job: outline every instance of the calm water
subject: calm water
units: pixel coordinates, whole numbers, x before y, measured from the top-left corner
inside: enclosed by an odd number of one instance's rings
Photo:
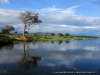
[[[0,75],[82,75],[100,75],[100,40],[83,40],[79,41],[58,41],[44,42],[40,42],[20,43],[13,45],[8,45],[0,48]]]

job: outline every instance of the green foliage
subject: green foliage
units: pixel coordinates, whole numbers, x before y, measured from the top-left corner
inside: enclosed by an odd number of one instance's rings
[[[9,34],[9,31],[6,29],[2,29],[2,33],[5,34]]]
[[[35,33],[31,34],[34,36],[37,36],[37,34]]]
[[[72,35],[68,34],[70,33],[66,33],[65,36],[67,36],[67,37]]]
[[[27,28],[29,32],[29,30],[32,26],[34,23],[35,25],[42,22],[38,17],[38,13],[27,11],[24,12],[21,12],[19,15],[19,19],[21,20],[24,25],[24,29],[23,36],[25,31]]]
[[[23,12],[21,12],[19,16],[19,19],[26,24],[27,22],[28,26],[30,24],[31,25],[35,23],[39,23],[43,22],[39,19],[38,18],[38,13],[27,11]]]
[[[6,38],[1,38],[0,36],[0,45],[12,44],[15,40],[16,42],[16,39],[12,39],[8,38],[4,39]]]
[[[70,37],[66,37],[66,36],[60,36],[60,37],[57,35],[57,36],[51,36],[49,35],[49,36],[46,36],[46,35],[36,35],[36,34],[33,35],[33,34],[30,34],[30,35],[26,36],[26,41],[59,41],[59,43],[61,43],[61,41],[66,41],[67,44],[69,42],[69,40],[86,40],[86,39],[96,39],[97,37],[92,37],[92,36],[70,36]],[[6,34],[0,34],[0,44],[7,44],[8,43],[9,44],[9,43],[13,43],[14,42],[17,43],[18,41],[15,40],[10,38],[15,38],[15,39],[18,39],[19,41],[22,41],[23,40],[23,36],[21,34],[15,34],[15,35],[6,35]],[[36,35],[36,36],[35,36]]]
[[[6,37],[6,35],[4,34],[0,34],[0,37]]]
[[[53,33],[51,33],[51,36],[55,36],[55,34]]]
[[[28,42],[33,41],[34,38],[30,37],[26,37]]]
[[[26,31],[23,33],[28,34],[28,32]]]
[[[58,33],[58,36],[63,36],[63,34],[62,33]]]
[[[4,34],[8,34],[12,31],[16,29],[12,26],[10,25],[4,25],[6,26],[2,28],[2,33]]]

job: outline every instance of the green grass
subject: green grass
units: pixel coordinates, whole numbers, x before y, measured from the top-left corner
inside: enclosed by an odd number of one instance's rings
[[[93,39],[97,39],[93,37],[81,37],[77,36],[73,37],[75,36],[71,37],[66,37],[54,36],[30,36],[26,38],[31,41],[35,40],[36,41],[43,41],[41,40],[50,41],[61,41],[74,40],[80,40]]]
[[[27,41],[63,41],[76,40],[80,40],[93,39],[97,39],[97,37],[85,36],[54,36],[48,35],[50,36],[44,35],[36,35],[38,36],[31,35],[27,35],[26,37]],[[23,36],[19,34],[18,36],[18,34],[16,35],[12,34],[14,35],[8,35],[0,34],[0,44],[6,44],[15,43],[19,41],[15,39],[15,37],[20,37]],[[13,38],[8,37],[10,36]],[[20,41],[22,40],[18,40]]]
[[[18,41],[15,39],[8,38],[6,37],[7,38],[1,37],[0,37],[0,45],[4,45],[16,43]]]

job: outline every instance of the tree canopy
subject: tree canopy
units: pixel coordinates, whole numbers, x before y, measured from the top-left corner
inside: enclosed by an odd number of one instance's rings
[[[65,36],[72,36],[68,33],[66,33]]]
[[[63,34],[62,33],[58,33],[58,36],[63,36]]]
[[[55,36],[55,34],[53,33],[51,33],[51,36]]]
[[[24,24],[24,28],[23,35],[24,37],[24,33],[27,28],[28,30],[28,32],[33,24],[35,25],[42,22],[38,17],[39,14],[34,12],[26,11],[23,12],[20,12],[19,17],[19,18],[22,22]]]
[[[2,33],[3,33],[6,34],[4,33],[8,34],[12,31],[16,29],[11,25],[5,25],[2,29]]]

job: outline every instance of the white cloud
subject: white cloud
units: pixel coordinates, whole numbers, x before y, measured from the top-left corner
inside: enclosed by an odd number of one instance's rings
[[[73,14],[74,16],[75,12],[75,8],[82,6],[80,5],[76,6],[75,6],[65,9],[67,10],[60,11],[63,13],[67,14],[71,14],[72,15]]]
[[[62,44],[58,45],[56,41],[55,40],[54,44],[48,43],[38,43],[35,45],[39,45],[37,46],[42,48],[37,48],[37,50],[42,50],[43,53],[38,54],[43,57],[43,60],[47,60],[48,61],[48,59],[51,60],[55,60],[57,63],[54,62],[46,62],[46,64],[44,63],[43,67],[45,64],[45,66],[54,67],[64,65],[66,65],[66,67],[74,68],[75,69],[73,65],[73,62],[77,60],[84,59],[88,59],[86,58],[91,59],[100,57],[99,53],[97,52],[100,52],[99,49],[99,47],[97,47],[96,42],[95,42],[92,47],[89,43],[90,43],[90,41],[86,42],[88,41],[84,41],[84,43],[78,41],[70,42],[70,43],[66,45],[65,42],[62,42]],[[44,56],[44,52],[46,53]]]
[[[82,33],[86,33],[87,32],[88,33],[93,31],[97,32],[96,33],[100,31],[99,28],[100,28],[99,24],[100,26],[100,18],[89,17],[87,16],[76,15],[75,12],[75,8],[82,6],[80,5],[76,5],[78,6],[74,6],[66,9],[57,8],[54,6],[50,8],[50,7],[48,8],[44,8],[37,11],[40,12],[39,18],[43,21],[40,25],[35,26],[29,31],[33,33],[34,32],[43,32],[41,31],[46,32],[60,32],[65,33],[63,32],[67,33],[68,32],[74,34]],[[18,32],[22,32],[23,30],[23,25],[18,19],[18,17],[19,11],[15,10],[10,10],[0,9],[0,22],[1,26],[5,24],[11,24],[15,26],[17,28]],[[86,32],[84,32],[85,29]],[[46,14],[44,13],[47,12]],[[54,14],[55,13],[57,14]]]
[[[74,9],[81,6],[81,5],[74,6],[66,9],[56,8],[54,4],[53,7],[45,8],[43,8],[39,11],[50,12],[56,12],[63,13],[64,15],[64,13],[68,15],[68,14],[72,14],[70,15],[75,14],[75,10]]]
[[[79,7],[81,5],[77,6],[74,6],[70,8],[64,10],[64,9],[55,8],[51,8],[54,10],[45,11],[49,9],[44,8],[46,9],[45,10],[44,12],[52,12],[49,14],[41,15],[41,17],[42,17],[44,21],[49,22],[47,21],[51,22],[48,24],[52,23],[55,23],[56,21],[56,24],[60,24],[61,22],[61,24],[70,25],[77,25],[75,26],[81,25],[79,26],[84,25],[95,25],[93,24],[98,25],[100,24],[100,19],[98,18],[91,17],[78,15],[75,14],[75,8]],[[57,13],[55,14],[50,14],[54,12],[55,12]]]
[[[47,22],[45,26],[46,27],[41,27],[41,26],[39,27],[43,28],[43,31],[46,31],[55,32],[53,31],[58,32],[63,32],[67,33],[65,32],[74,33],[81,33],[82,32],[83,34],[84,30],[89,31],[88,29],[94,30],[94,29],[98,31],[97,29],[99,29],[99,23],[100,21],[98,21],[96,22],[97,19],[96,18],[92,19],[92,22],[91,20],[90,22],[91,18],[80,16],[75,15],[77,16],[65,16],[63,14],[61,15],[55,15],[57,16],[49,15],[51,16],[47,18],[47,17],[48,16],[44,17],[44,21],[45,21]],[[64,17],[60,17],[62,18],[59,17],[63,15]],[[45,20],[49,20],[47,21]],[[48,29],[50,30],[47,30]]]
[[[0,2],[9,4],[9,0],[0,0]]]
[[[69,44],[65,44],[65,42],[61,42],[63,43],[59,46],[57,43],[57,41],[55,41],[54,44],[51,44],[51,42],[41,43],[43,42],[37,42],[33,47],[33,43],[30,43],[29,45],[30,49],[29,53],[30,51],[30,55],[34,56],[34,54],[35,54],[42,57],[42,59],[40,63],[43,63],[41,64],[42,66],[46,65],[44,66],[54,67],[58,66],[65,65],[68,67],[74,67],[73,64],[73,62],[78,60],[79,59],[87,59],[87,58],[89,59],[100,58],[100,50],[99,52],[100,47],[96,45],[97,43],[98,42],[94,42],[93,45],[93,47],[90,43],[90,41],[84,41],[84,43],[78,41],[70,42]],[[14,63],[19,61],[23,55],[23,48],[22,50],[23,43],[18,43],[20,44],[15,45],[12,51],[8,51],[3,48],[3,50],[0,50],[0,55],[1,59],[0,60],[0,64],[9,63]],[[52,61],[50,60],[57,61],[55,62],[50,62]],[[26,52],[27,50],[27,43],[26,45]],[[20,50],[19,48],[20,46]],[[50,61],[48,61],[49,59]],[[35,47],[36,46],[38,47]],[[43,62],[44,61],[46,62]]]
[[[98,26],[86,26],[83,28],[90,29],[92,28],[93,29],[99,29],[100,27]]]
[[[94,46],[95,47],[91,46],[86,46],[84,49],[86,50],[95,51],[99,50],[99,48]]]
[[[63,9],[52,7],[48,7],[50,8],[45,8],[41,9],[42,11],[49,12],[59,11],[63,10]]]
[[[17,28],[22,28],[22,25],[18,19],[18,17],[19,11],[14,10],[10,10],[0,9],[0,23],[1,27],[2,27],[7,24],[10,24]]]
[[[16,22],[16,19],[18,19],[17,16],[18,18],[19,11],[11,10],[0,9],[0,22]]]

